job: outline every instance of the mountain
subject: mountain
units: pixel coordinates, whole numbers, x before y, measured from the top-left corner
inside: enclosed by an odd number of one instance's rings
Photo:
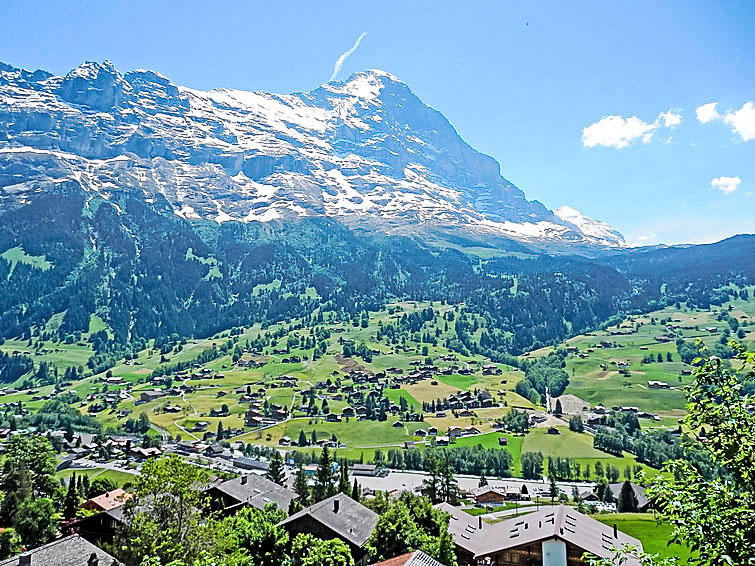
[[[594,239],[594,241],[603,242],[609,245],[619,248],[625,247],[626,245],[623,235],[606,223],[602,221],[595,220],[566,205],[565,205],[553,211],[555,215],[565,222],[576,227],[585,237]]]
[[[127,198],[137,197],[162,214],[173,214],[189,220],[260,222],[283,221],[305,217],[331,217],[349,226],[428,239],[463,236],[479,242],[515,240],[546,249],[613,248],[626,246],[622,236],[606,224],[592,220],[564,207],[555,214],[537,201],[527,201],[523,191],[502,176],[498,162],[467,145],[441,113],[426,106],[406,85],[388,73],[376,70],[357,73],[344,82],[330,82],[310,92],[284,95],[226,89],[200,91],[175,85],[157,72],[138,70],[121,74],[112,64],[87,62],[60,78],[44,71],[31,72],[0,63],[0,211],[22,206],[41,194],[80,189],[91,204],[103,199],[122,209]]]

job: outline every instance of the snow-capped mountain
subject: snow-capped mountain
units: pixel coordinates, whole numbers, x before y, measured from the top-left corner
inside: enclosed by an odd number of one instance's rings
[[[597,241],[608,242],[617,247],[624,247],[626,244],[623,235],[608,224],[602,221],[595,220],[568,206],[564,205],[554,211],[554,214],[562,220],[578,228],[581,233],[590,238],[594,238]]]
[[[139,70],[121,74],[108,61],[102,64],[87,62],[61,78],[42,71],[31,72],[0,64],[0,207],[21,206],[40,193],[74,187],[118,205],[127,195],[137,195],[157,208],[185,218],[216,221],[265,222],[303,216],[332,216],[347,224],[409,234],[432,230],[451,231],[483,239],[497,236],[540,244],[624,247],[623,237],[604,223],[591,220],[565,206],[554,213],[536,201],[528,201],[520,189],[501,176],[499,163],[467,145],[443,115],[422,103],[405,84],[386,72],[374,70],[355,74],[344,82],[330,82],[310,92],[285,95],[225,89],[201,91],[175,85],[156,72]]]

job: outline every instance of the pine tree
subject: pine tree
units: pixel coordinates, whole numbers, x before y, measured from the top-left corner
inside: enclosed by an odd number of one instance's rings
[[[562,415],[563,413],[562,405],[560,399],[557,399],[556,403],[555,408],[554,414],[558,416]]]
[[[89,477],[88,475],[84,475],[82,482],[82,488],[80,491],[83,497],[87,498],[89,497],[90,489],[90,482]]]
[[[76,487],[76,476],[74,471],[68,483],[68,489],[64,501],[64,519],[71,519],[75,517],[79,504],[79,494]]]
[[[361,497],[361,489],[355,477],[353,484],[351,492],[351,498],[358,502],[360,501]]]
[[[478,487],[483,487],[488,485],[488,482],[484,474],[485,473],[481,474],[478,484]]]
[[[283,486],[285,485],[285,476],[284,461],[282,456],[278,450],[275,450],[270,460],[270,465],[266,477],[277,484]]]
[[[218,422],[217,432],[216,436],[218,441],[222,440],[224,436],[224,432],[222,422]]]
[[[307,482],[306,473],[302,465],[300,464],[295,476],[294,485],[294,490],[299,496],[299,501],[303,507],[309,505],[310,499],[310,491]]]
[[[299,434],[298,442],[298,446],[302,447],[308,445],[306,435],[302,429]]]
[[[627,480],[622,485],[617,502],[617,512],[638,512],[638,501],[630,482]]]
[[[332,462],[327,445],[323,449],[315,476],[315,483],[313,491],[313,498],[314,502],[319,502],[335,494],[335,487],[332,480]]]
[[[346,460],[342,460],[341,463],[340,475],[338,491],[343,494],[350,495],[351,490],[351,486],[349,482],[348,473],[348,463]]]

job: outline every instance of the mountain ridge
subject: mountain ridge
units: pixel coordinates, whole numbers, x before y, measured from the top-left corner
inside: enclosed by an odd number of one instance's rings
[[[42,71],[31,72],[0,64],[0,205],[15,206],[63,181],[78,183],[84,191],[116,202],[124,192],[140,195],[148,204],[164,201],[178,217],[216,221],[266,222],[304,216],[328,216],[352,226],[365,226],[395,234],[420,235],[436,230],[461,231],[477,239],[506,238],[539,246],[602,248],[625,247],[624,237],[610,228],[596,234],[558,216],[537,201],[527,201],[523,191],[501,175],[499,162],[469,146],[441,113],[425,105],[406,84],[380,69],[356,73],[344,82],[329,82],[307,93],[275,94],[226,89],[203,91],[175,85],[158,72],[139,70],[122,74],[108,62],[83,64],[61,77]]]

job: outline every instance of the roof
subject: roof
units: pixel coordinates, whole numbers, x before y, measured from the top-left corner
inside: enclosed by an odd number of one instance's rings
[[[505,496],[506,494],[506,487],[495,487],[488,485],[476,488],[472,489],[470,493],[475,497],[477,497],[487,493],[493,493]]]
[[[340,493],[302,510],[282,521],[279,525],[284,526],[307,516],[327,527],[343,539],[360,548],[365,544],[372,532],[378,519],[378,514],[344,494]],[[335,504],[336,500],[338,502],[337,511]]]
[[[226,496],[235,500],[240,504],[248,504],[261,509],[267,504],[273,502],[284,511],[288,510],[292,500],[298,497],[296,493],[262,476],[255,474],[248,474],[212,486],[208,490],[216,490]]]
[[[31,556],[31,566],[87,566],[88,561],[93,553],[98,557],[98,566],[109,566],[122,564],[106,552],[75,534],[57,540],[11,558],[0,561],[0,566],[17,566],[20,561],[20,556]]]
[[[547,507],[539,511],[520,517],[516,517],[491,525],[480,521],[448,503],[440,503],[436,508],[451,514],[449,529],[457,545],[479,558],[507,549],[517,547],[538,541],[556,538],[574,545],[601,558],[613,558],[615,553],[611,549],[627,545],[642,549],[642,545],[640,541],[620,531],[614,536],[612,527],[606,525],[569,507],[561,505],[554,507]],[[625,566],[639,566],[639,562],[629,559]]]
[[[402,555],[373,564],[372,566],[443,566],[443,564],[420,550],[416,550]]]
[[[121,506],[132,497],[132,494],[120,488],[119,488],[87,500],[82,506],[88,506],[92,505],[97,507],[102,510],[109,510]]]

